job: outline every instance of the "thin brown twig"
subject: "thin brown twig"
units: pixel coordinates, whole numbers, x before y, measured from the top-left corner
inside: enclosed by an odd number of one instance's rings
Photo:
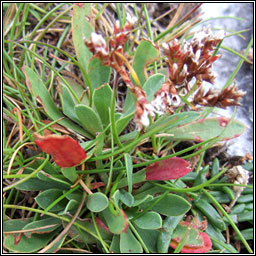
[[[68,224],[58,236],[49,244],[37,253],[44,253],[54,246],[68,231],[71,227],[77,218],[82,209],[83,206],[86,198],[86,193],[83,193],[83,196],[80,204],[75,214],[71,220]]]

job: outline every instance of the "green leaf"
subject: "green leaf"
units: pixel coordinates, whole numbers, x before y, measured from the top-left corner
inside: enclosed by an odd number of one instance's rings
[[[154,212],[148,212],[146,213],[140,217],[134,220],[135,223],[139,228],[144,229],[152,230],[161,228],[162,224],[162,220],[160,215],[158,213]]]
[[[254,232],[254,229],[252,228],[248,228],[243,230],[242,229],[241,233],[246,240],[253,240],[254,238],[254,234],[253,236]],[[236,240],[241,240],[241,237],[236,234],[235,237]]]
[[[71,199],[73,200],[69,200],[64,210],[63,211],[58,213],[60,215],[65,215],[69,213],[70,214],[74,214],[78,207],[79,207],[79,203],[75,200]]]
[[[17,240],[17,234],[13,235],[4,235],[4,239],[3,243],[7,249],[11,252],[22,253],[30,253],[38,251],[40,249],[46,245],[56,234],[57,230],[50,233],[44,234],[32,234],[31,237],[26,237],[25,235],[21,235],[20,240]],[[12,231],[18,231],[25,227],[28,223],[33,223],[31,219],[24,221],[20,219],[15,219],[17,220],[11,220],[4,222],[3,229],[5,232]]]
[[[109,229],[113,234],[120,234],[125,231],[128,225],[128,221],[126,216],[124,212],[121,210],[117,209],[116,211],[116,215],[113,214],[108,207],[102,213]]]
[[[133,168],[132,159],[130,155],[126,153],[125,152],[124,157],[126,169],[127,180],[128,188],[128,192],[132,193],[132,187],[133,183],[132,182]]]
[[[132,179],[132,183],[134,184],[142,182],[146,180],[146,177],[145,170],[141,170],[143,171],[139,171],[133,174]],[[119,182],[117,188],[121,188],[126,186],[128,185],[128,181],[126,176],[125,178],[122,178]]]
[[[74,108],[76,104],[71,93],[70,92],[62,83],[60,91],[58,89],[60,97],[62,106],[62,110],[65,115],[71,119],[79,124],[80,122],[74,110]]]
[[[78,83],[74,78],[63,75],[62,77],[65,79],[74,92],[78,97],[81,103],[82,104],[89,105],[89,100],[87,92],[87,88],[86,90],[85,85],[81,85],[81,83]],[[75,103],[76,103],[74,96],[72,94],[72,97]],[[60,82],[61,86],[63,84],[61,80]]]
[[[120,195],[120,191],[117,189],[112,196],[111,199],[113,199],[115,204],[118,205],[119,205]]]
[[[177,127],[177,131],[178,130],[180,126],[184,125],[193,121],[199,118],[200,117],[200,113],[189,111],[188,112],[184,112],[176,114],[171,115],[168,113],[164,115],[159,118],[151,125],[147,128],[146,127],[146,131],[149,131],[155,129],[159,129],[159,127],[162,127],[162,130],[159,130],[162,132],[167,131],[167,132],[172,134],[173,129],[170,129],[176,127]],[[176,139],[175,135],[174,137],[173,135],[172,139]]]
[[[98,156],[102,154],[102,151],[104,144],[105,133],[101,132],[103,133],[99,133],[96,137],[95,144],[96,142],[95,149],[95,156]]]
[[[120,253],[120,236],[118,235],[114,235],[112,240],[111,243],[110,247],[110,251],[114,253]]]
[[[26,225],[29,223],[32,223],[33,219],[34,218],[29,218],[27,219],[10,219],[6,221],[3,222],[3,232],[7,232],[12,231],[20,230]]]
[[[85,46],[84,39],[85,39],[89,40],[91,34],[94,30],[94,28],[91,22],[89,22],[93,20],[93,16],[90,3],[80,3],[78,4],[74,4],[73,10],[72,21],[72,30],[73,40],[77,58],[78,60],[85,70],[87,70],[89,62],[90,57],[91,58],[92,54],[89,49]]]
[[[153,198],[153,196],[151,195],[146,195],[142,197],[137,198],[139,197],[135,197],[134,203],[132,204],[133,208],[134,206],[138,206],[143,203],[150,202],[152,202]]]
[[[131,207],[132,206],[134,202],[134,198],[132,194],[123,189],[121,189],[120,192],[120,199],[123,203],[129,207]]]
[[[32,93],[36,98],[40,98],[45,110],[47,115],[53,120],[59,119],[64,117],[60,112],[53,101],[47,89],[41,79],[33,70],[26,66],[25,65],[24,70],[25,74],[27,78],[27,84],[31,87]],[[89,138],[93,137],[87,132],[86,131],[69,120],[65,118],[57,122],[59,123],[59,124],[72,130]]]
[[[69,200],[74,200],[78,203],[80,203],[82,199],[82,193],[81,193],[77,191],[73,191],[72,193],[66,195],[66,198]]]
[[[239,121],[235,120],[231,121],[231,124],[228,124],[230,118],[218,117],[212,117],[191,122],[181,126],[168,130],[168,132],[174,135],[172,139],[179,140],[193,140],[199,142],[207,140],[221,135],[221,140],[228,140],[239,136],[246,130],[246,126]],[[227,125],[227,129],[224,131],[224,130]],[[221,134],[223,132],[225,133]]]
[[[48,189],[53,188],[65,189],[66,187],[67,186],[62,186],[62,184],[56,183],[55,182],[43,181],[39,179],[35,178],[30,178],[30,179],[22,183],[15,186],[15,188],[19,190],[30,191],[43,191]],[[19,180],[18,178],[17,181]]]
[[[117,134],[119,135],[124,129],[128,124],[133,117],[134,115],[134,113],[132,113],[128,115],[125,115],[120,118],[116,121],[116,126]]]
[[[32,191],[43,191],[52,188],[62,189],[66,189],[71,185],[67,183],[64,184],[51,179],[47,177],[43,180],[38,178],[31,178],[26,181],[19,184],[14,187],[19,190]],[[22,174],[30,174],[41,165],[43,161],[42,160],[38,160],[33,163],[29,166],[33,169],[25,169]],[[47,163],[44,167],[44,169],[47,173],[47,175],[51,174],[55,175],[60,173],[56,171],[54,166],[49,162],[47,162]],[[18,178],[17,181],[19,180]]]
[[[120,252],[123,253],[130,253],[128,254],[135,253],[142,253],[143,251],[142,247],[138,241],[134,236],[130,229],[128,228],[126,232],[122,233],[120,236]]]
[[[109,82],[111,70],[110,67],[102,65],[102,61],[96,57],[94,57],[90,59],[90,60],[88,68],[88,75],[90,79],[92,86],[93,90],[103,85],[104,84]]]
[[[57,178],[56,178],[53,176],[47,173],[42,170],[38,172],[37,175],[38,178],[43,181],[58,183],[58,185],[62,187],[67,189],[70,188],[70,184],[67,182],[61,179]]]
[[[165,77],[163,74],[155,74],[151,76],[147,79],[147,80],[143,86],[143,90],[145,91],[148,102],[151,102],[154,98],[155,93],[161,88],[163,83],[164,83]]]
[[[183,215],[189,210],[191,206],[189,202],[180,196],[173,194],[168,194],[161,200],[152,207],[151,210],[159,213],[166,216],[174,216]],[[140,206],[144,209],[148,207],[152,204],[157,200],[159,196],[157,197],[155,197],[152,201],[145,203],[142,205]]]
[[[74,167],[69,167],[67,168],[61,168],[62,174],[73,183],[74,182],[76,181],[77,177],[76,168]]]
[[[30,223],[29,223],[23,227],[23,231],[24,230],[36,229],[33,231],[31,231],[24,233],[27,237],[29,237],[34,233],[49,233],[53,231],[58,228],[61,224],[61,220],[57,218],[51,217],[47,217],[47,218],[40,220],[34,221]],[[51,227],[46,227],[50,225],[54,225]],[[46,228],[43,228],[44,227]]]
[[[157,252],[160,253],[168,253],[168,250],[170,246],[170,243],[173,232],[180,221],[182,220],[183,216],[184,215],[179,215],[181,216],[170,216],[166,218],[163,224],[163,226],[157,240]]]
[[[47,207],[61,196],[63,195],[63,191],[58,189],[50,189],[40,193],[35,199],[37,203],[40,207],[44,209],[47,208]],[[68,200],[64,198],[61,201],[56,204],[51,208],[51,212],[56,212],[62,210],[66,207],[66,205],[68,202]]]
[[[148,249],[151,253],[157,253],[157,247],[156,249],[157,243],[157,239],[159,235],[159,230],[150,230],[142,229],[135,225],[134,225],[139,235]]]
[[[111,106],[112,88],[107,84],[104,85],[94,90],[93,101],[95,107],[101,119],[103,126],[106,127],[109,123],[110,122],[109,115],[109,109]]]
[[[85,232],[84,230],[80,229],[80,233],[79,231],[75,225],[72,225],[68,232],[68,236],[69,236],[76,241],[83,243],[84,243],[85,240],[88,244],[96,244],[98,241],[99,240],[95,237],[99,237],[98,236],[93,223],[91,219],[87,219],[81,220],[77,219],[75,222],[79,224],[88,230],[90,232]],[[111,240],[112,236],[112,234],[101,226],[99,225],[98,224],[98,229],[103,240]],[[65,228],[67,224],[66,222],[63,222],[63,227]],[[90,233],[94,234],[96,236],[91,235]]]
[[[95,212],[100,212],[107,208],[108,206],[108,199],[105,194],[104,194],[100,192],[96,192],[88,196],[87,206],[90,211]]]
[[[103,129],[101,121],[99,115],[91,108],[87,106],[82,104],[79,104],[75,106],[75,111],[83,127],[89,132],[94,135],[96,135],[97,132],[101,132]]]
[[[152,42],[145,40],[141,40],[141,41],[136,50],[132,66],[137,74],[138,77],[142,86],[143,86],[146,80],[146,69],[147,65],[151,63],[156,60],[159,54],[159,50]]]

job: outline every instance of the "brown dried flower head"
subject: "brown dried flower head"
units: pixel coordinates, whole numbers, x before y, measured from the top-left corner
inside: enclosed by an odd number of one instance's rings
[[[231,84],[233,85],[230,85],[221,91],[219,90],[212,91],[214,90],[210,89],[205,93],[205,92],[202,85],[197,92],[194,97],[194,104],[197,104],[205,106],[209,106],[213,107],[214,106],[226,109],[225,108],[228,106],[237,106],[241,105],[240,101],[242,97],[247,93],[242,90],[238,90],[235,84]]]

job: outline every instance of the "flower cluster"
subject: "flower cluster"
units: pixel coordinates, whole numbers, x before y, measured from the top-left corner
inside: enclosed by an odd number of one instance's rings
[[[238,90],[235,84],[233,84],[229,86],[222,90],[215,90],[209,89],[206,94],[202,86],[201,86],[196,93],[194,97],[193,102],[195,104],[199,104],[205,106],[214,106],[222,108],[226,108],[228,106],[237,106],[241,105],[240,102],[241,98],[247,93],[242,90]]]
[[[131,92],[135,94],[137,99],[136,104],[136,109],[134,117],[134,121],[137,125],[139,130],[142,130],[144,127],[150,125],[149,116],[153,117],[155,116],[154,112],[155,110],[151,104],[147,101],[145,92],[140,88],[136,86],[137,87],[132,88],[131,91]]]
[[[181,102],[180,96],[184,96],[191,90],[190,82],[194,77],[198,88],[204,80],[213,84],[215,76],[211,69],[212,63],[218,59],[220,55],[213,55],[216,47],[224,37],[223,33],[216,36],[213,35],[209,27],[208,27],[194,34],[194,35],[190,42],[185,41],[183,44],[177,39],[172,40],[169,44],[165,43],[162,45],[164,54],[167,58],[167,64],[169,80],[164,83],[162,87],[155,95],[155,97],[152,103],[160,115],[161,114],[167,111],[172,113],[175,107],[179,106]]]
[[[124,65],[125,60],[124,51],[124,45],[128,39],[133,25],[130,22],[120,30],[119,26],[117,23],[114,28],[114,35],[110,38],[108,42],[100,35],[95,32],[91,33],[91,37],[90,40],[85,39],[85,44],[88,48],[94,55],[94,56],[98,58],[102,61],[102,65],[110,66],[120,74],[124,81],[129,87],[134,87]]]
[[[221,56],[214,54],[218,45],[224,37],[224,33],[222,32],[214,36],[209,26],[194,34],[189,42],[185,41],[182,43],[177,39],[172,40],[169,44],[165,43],[162,46],[164,54],[167,58],[166,62],[168,75],[167,80],[163,83],[161,88],[156,92],[151,103],[147,101],[144,91],[138,87],[138,84],[134,85],[126,69],[127,66],[130,71],[132,78],[137,77],[125,56],[124,49],[124,45],[128,39],[133,25],[131,21],[121,29],[117,23],[114,28],[114,34],[107,43],[103,37],[93,32],[90,40],[84,40],[87,46],[96,57],[102,60],[102,65],[110,66],[118,72],[132,93],[136,95],[137,100],[134,120],[140,130],[149,125],[150,116],[154,118],[155,114],[161,115],[167,112],[174,113],[175,109],[181,105],[181,98],[189,94],[188,100],[193,104],[197,104],[207,106],[215,106],[223,108],[227,106],[240,105],[239,101],[245,93],[234,85],[229,86],[221,91],[211,89],[205,93],[202,83],[205,81],[213,84],[216,75],[212,71],[212,64]],[[195,80],[195,84],[191,85],[192,79]],[[198,89],[194,95],[193,92]]]

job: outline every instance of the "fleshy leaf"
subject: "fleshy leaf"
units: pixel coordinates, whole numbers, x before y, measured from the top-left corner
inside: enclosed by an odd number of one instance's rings
[[[76,181],[77,177],[76,168],[74,167],[65,167],[67,168],[62,168],[62,170],[61,170],[63,175],[72,182],[74,183]]]
[[[48,190],[41,192],[35,199],[37,203],[41,208],[45,209],[51,204],[57,200],[57,199],[63,195],[63,191],[58,189],[48,189]],[[60,211],[64,209],[68,202],[69,201],[65,198],[63,198],[63,199],[55,204],[50,210],[52,212],[56,212]]]
[[[164,198],[156,203],[155,203],[159,198],[159,196],[155,197],[153,200],[144,202],[144,203],[139,205],[141,209],[145,209],[153,205],[152,209],[151,210],[159,213],[160,214],[167,216],[174,216],[183,215],[190,210],[191,206],[189,202],[182,197],[174,194],[167,194]]]
[[[94,135],[96,135],[97,132],[101,132],[103,129],[102,123],[100,118],[97,112],[91,108],[87,106],[82,104],[79,104],[75,106],[75,111],[79,119],[82,126],[89,132]]]
[[[105,85],[101,86],[95,90],[94,89],[93,102],[95,107],[101,119],[102,123],[104,126],[105,128],[109,123],[109,109],[111,106],[112,89],[111,88],[108,84],[103,84]]]
[[[142,40],[138,46],[136,50],[134,58],[133,63],[132,65],[137,74],[141,84],[142,85],[145,83],[146,79],[146,69],[147,65],[153,63],[151,62],[155,61],[159,54],[159,50],[151,41],[143,40]]]
[[[108,199],[105,194],[104,194],[100,192],[97,192],[89,196],[88,198],[87,205],[88,209],[93,212],[99,212],[103,211],[107,206],[108,208]]]
[[[162,228],[160,231],[160,233],[157,239],[157,249],[158,253],[167,253],[169,248],[170,243],[173,232],[174,231],[176,227],[182,219],[183,217],[183,215],[178,215],[180,216],[170,216],[165,219],[163,223]]]
[[[212,247],[212,244],[210,239],[207,233],[198,231],[196,228],[196,226],[187,221],[183,221],[178,225],[173,234],[172,239],[170,246],[175,249],[185,234],[186,236],[187,234],[187,241],[185,245],[183,247],[180,252],[185,253],[197,253],[197,254],[201,253],[205,253],[209,251]],[[190,226],[190,229],[188,230],[187,226]]]
[[[61,224],[61,220],[58,219],[53,217],[48,217],[48,218],[40,220],[34,221],[30,223],[23,227],[23,230],[32,230],[23,234],[30,239],[31,235],[36,233],[40,234],[49,233],[58,228]],[[46,228],[43,228],[44,227]]]
[[[176,179],[181,177],[185,175],[192,170],[189,167],[188,169],[189,163],[185,160],[177,157],[173,157],[168,159],[162,160],[146,167],[146,180],[165,180]]]
[[[34,138],[35,142],[37,145],[39,147],[45,152],[52,155],[55,162],[55,163],[61,167],[71,167],[80,164],[82,160],[86,159],[86,154],[85,152],[79,144],[78,142],[68,136],[64,135],[59,135],[51,134],[53,135],[42,136],[36,133],[34,133]]]
[[[143,215],[140,217],[134,220],[134,222],[139,228],[144,229],[152,230],[153,229],[157,229],[161,228],[162,224],[162,220],[160,215],[158,213],[151,211],[153,212],[148,212]]]
[[[88,73],[90,80],[92,84],[93,90],[99,87],[105,83],[107,83],[109,82],[111,70],[110,67],[102,65],[102,61],[96,57],[92,57],[90,60],[88,68]]]
[[[73,8],[72,21],[72,30],[73,40],[77,58],[85,70],[87,70],[89,62],[89,60],[92,55],[92,54],[89,50],[84,43],[84,38],[89,39],[91,34],[94,30],[94,27],[91,21],[95,20],[92,17],[91,3],[80,3],[78,4],[74,4]]]
[[[231,120],[230,126],[229,124],[230,118],[222,117],[212,117],[209,118],[198,120],[169,130],[170,133],[173,134],[173,139],[178,140],[192,140],[197,142],[201,142],[218,136],[222,136],[219,138],[222,140],[229,140],[237,137],[246,131],[246,126],[240,122],[236,120]],[[229,125],[227,128],[225,126]],[[224,131],[225,128],[227,129]]]
[[[135,237],[132,232],[131,232],[129,228],[128,228],[126,232],[123,232],[120,236],[120,249],[121,253],[142,253],[143,251],[143,250],[139,242]]]
[[[40,76],[27,66],[22,66],[22,70],[25,75],[26,79],[26,83],[33,96],[39,99],[45,110],[45,113],[53,120],[55,120],[63,118],[63,115],[59,110],[51,97],[51,96],[43,82]],[[93,136],[91,135],[79,126],[73,123],[73,122],[66,118],[65,118],[57,122],[61,125],[72,130],[89,138],[93,138]]]
[[[126,230],[128,226],[128,220],[126,215],[124,211],[118,209],[116,215],[115,215],[111,212],[109,208],[107,208],[102,212],[108,227],[110,231],[114,234],[120,234],[126,231]]]

